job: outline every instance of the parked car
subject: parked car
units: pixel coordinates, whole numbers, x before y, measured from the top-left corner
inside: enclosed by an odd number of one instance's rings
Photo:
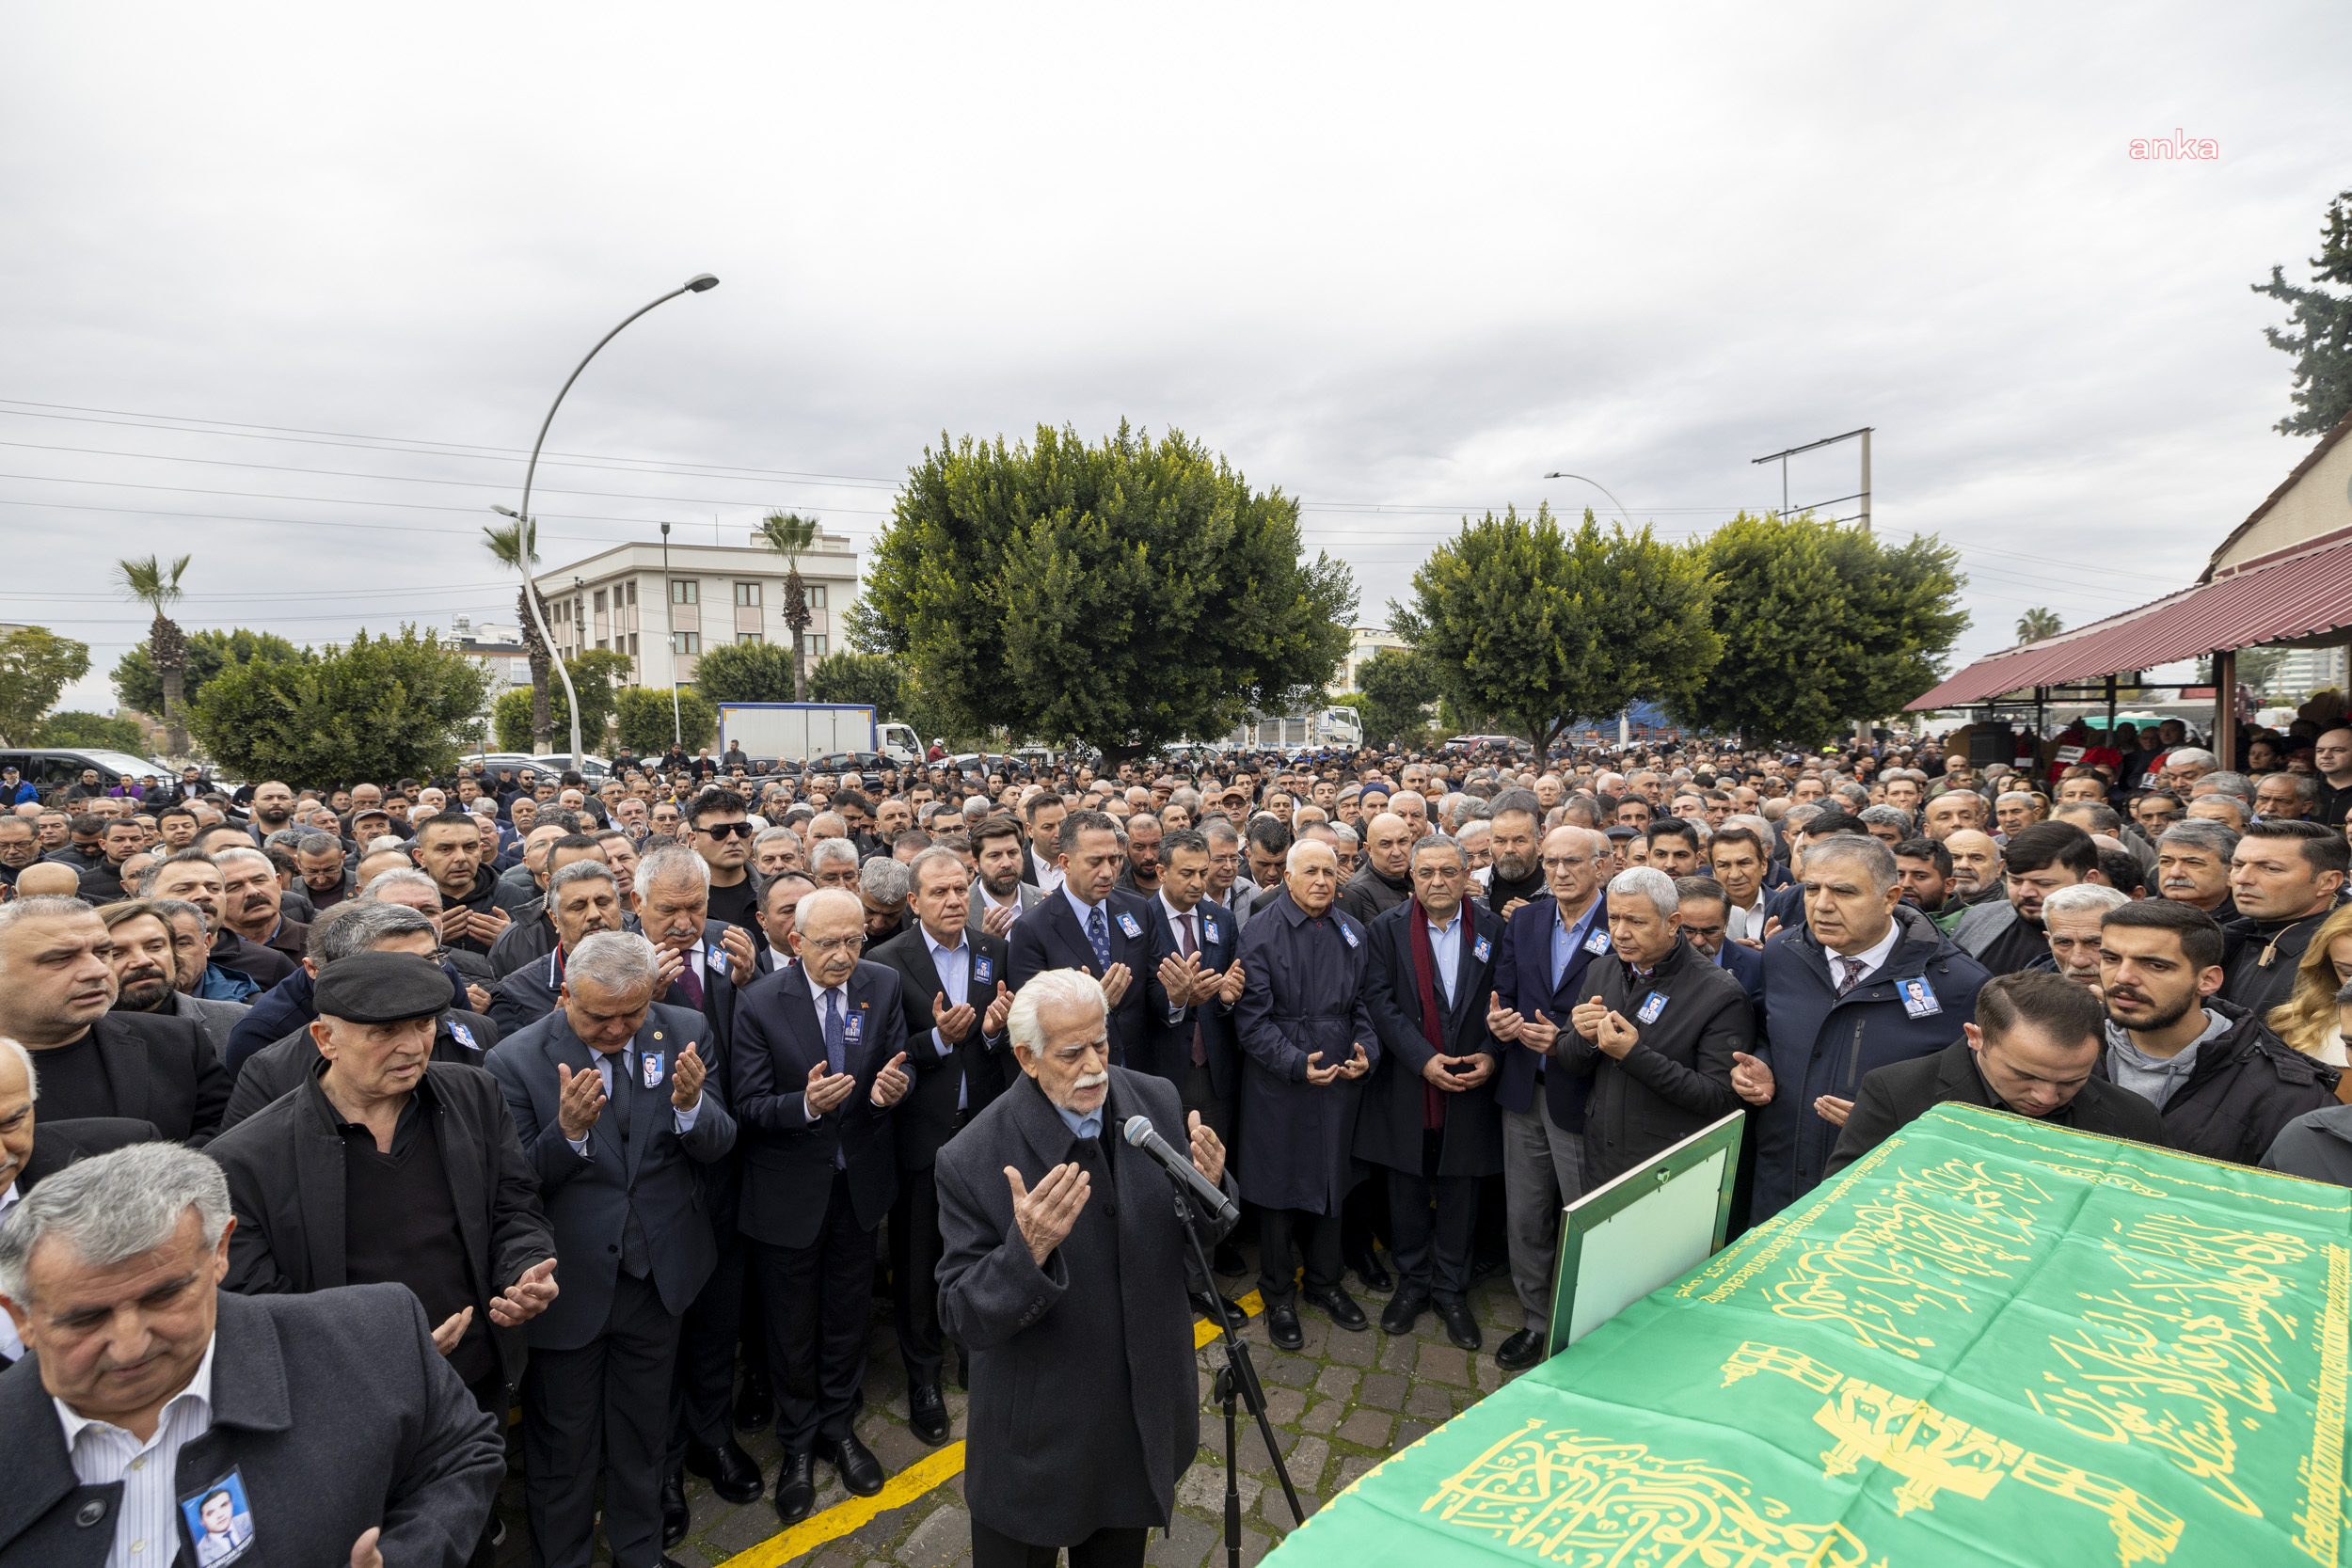
[[[808,773],[877,772],[897,766],[889,757],[875,752],[844,752],[825,754],[810,761],[807,766]]]
[[[178,770],[150,759],[109,750],[84,751],[42,748],[0,749],[0,767],[15,767],[22,778],[45,794],[52,789],[68,787],[79,782],[85,770],[96,768],[102,784],[109,787],[120,783],[137,784],[142,778],[151,776],[159,783],[178,778]]]

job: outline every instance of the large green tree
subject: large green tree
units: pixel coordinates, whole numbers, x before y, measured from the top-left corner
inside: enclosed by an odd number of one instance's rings
[[[63,688],[87,674],[90,663],[87,644],[58,636],[46,627],[31,626],[0,632],[0,744],[28,745],[43,716],[53,706]]]
[[[1721,663],[1689,701],[1671,705],[1685,722],[1721,733],[1738,733],[1752,746],[1778,740],[1807,744],[1823,741],[1858,721],[1883,718],[1934,684],[1968,617],[1958,602],[1963,584],[1956,552],[1931,535],[1915,535],[1898,547],[1861,528],[1802,515],[1791,518],[1740,514],[1702,541],[1698,548],[1712,585],[1714,625],[1725,650]]]
[[[1137,756],[1173,740],[1227,733],[1249,708],[1274,709],[1325,686],[1343,659],[1357,597],[1348,567],[1321,554],[1303,560],[1296,502],[1276,491],[1256,492],[1223,460],[1173,430],[1156,441],[1125,425],[1090,447],[1073,431],[1039,426],[1033,443],[947,441],[914,467],[868,557],[866,594],[849,614],[855,646],[900,657],[949,730],[1089,741],[1115,761]]]
[[[787,569],[786,596],[781,612],[792,638],[790,655],[793,676],[790,700],[806,701],[808,674],[805,654],[805,634],[812,621],[805,587],[799,569],[800,557],[814,546],[820,531],[818,519],[782,511],[763,518],[759,534],[764,545],[786,561]]]
[[[591,649],[564,661],[580,699],[582,747],[591,753],[603,750],[608,724],[616,709],[618,692],[633,662],[628,656],[609,649]],[[532,728],[538,695],[532,689],[517,688],[501,694],[493,705],[493,731],[500,749],[511,752],[526,751],[535,742]],[[560,684],[549,690],[548,699],[554,730],[565,738],[556,749],[567,756],[571,710]]]
[[[810,673],[809,686],[812,702],[872,705],[878,721],[902,720],[906,681],[898,662],[887,656],[845,652],[827,655]]]
[[[183,703],[192,705],[207,684],[226,668],[262,659],[292,661],[310,658],[310,651],[277,634],[239,628],[231,630],[205,629],[187,635],[183,676]],[[112,687],[120,705],[160,718],[166,709],[162,678],[146,645],[134,645],[119,657],[111,673]]]
[[[2287,284],[2281,267],[2274,264],[2269,281],[2251,286],[2256,293],[2277,299],[2288,308],[2290,328],[2265,327],[2269,345],[2296,357],[2290,398],[2297,411],[2273,427],[2281,435],[2322,435],[2352,412],[2352,293],[2335,293],[2325,285],[2352,286],[2352,190],[2345,190],[2331,201],[2325,215],[2320,253],[2311,259],[2312,287]]]
[[[641,756],[655,755],[666,751],[674,740],[672,689],[631,686],[619,690],[616,719],[619,741]],[[717,722],[717,706],[706,694],[690,686],[676,689],[677,731],[690,753],[712,741]]]
[[[1410,601],[1391,604],[1391,628],[1412,643],[1462,711],[1505,722],[1536,746],[1538,757],[1574,723],[1608,719],[1635,702],[1686,702],[1716,663],[1724,644],[1709,625],[1707,576],[1693,549],[1656,540],[1648,530],[1601,529],[1589,510],[1575,533],[1566,532],[1544,506],[1532,517],[1487,515],[1436,549],[1414,574]]]
[[[713,703],[784,703],[796,701],[796,658],[791,647],[764,641],[754,643],[712,643],[699,656],[693,677],[693,687]]]
[[[486,678],[476,664],[429,632],[405,625],[397,636],[359,633],[347,647],[328,646],[309,662],[255,661],[223,673],[205,689],[193,712],[193,729],[217,765],[227,772],[250,779],[278,778],[301,785],[340,786],[428,774],[451,767],[482,705]]]
[[[111,750],[143,757],[150,748],[146,730],[135,721],[72,709],[50,713],[39,725],[30,743],[37,746],[81,750]]]
[[[1356,682],[1363,701],[1359,705],[1369,744],[1384,745],[1392,740],[1409,744],[1422,739],[1430,722],[1424,707],[1438,698],[1441,688],[1435,670],[1415,652],[1383,648],[1359,667]]]
[[[118,561],[115,578],[119,592],[148,607],[152,614],[148,643],[149,657],[159,673],[164,703],[162,716],[167,727],[167,751],[176,758],[187,752],[187,711],[184,688],[186,640],[183,630],[167,612],[183,596],[181,579],[193,558],[183,555],[167,565],[157,554],[139,560]]]

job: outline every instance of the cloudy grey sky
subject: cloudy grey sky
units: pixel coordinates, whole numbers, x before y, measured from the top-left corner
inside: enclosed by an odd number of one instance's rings
[[[103,674],[145,624],[108,591],[107,563],[151,548],[193,554],[184,626],[264,626],[309,642],[396,623],[512,613],[477,527],[519,487],[521,456],[561,376],[612,321],[698,270],[724,281],[639,322],[592,368],[560,417],[549,449],[594,459],[543,469],[544,554],[554,563],[669,521],[740,534],[766,508],[794,506],[863,541],[886,519],[893,484],[941,433],[1021,436],[1038,424],[1177,426],[1305,503],[1309,543],[1351,562],[1372,623],[1465,509],[1608,504],[1552,468],[1587,474],[1676,536],[1781,500],[1764,452],[1871,424],[1881,530],[1935,531],[1963,549],[1975,621],[1963,659],[2005,644],[2029,604],[2088,621],[2176,588],[2310,447],[2269,431],[2286,410],[2289,361],[2262,341],[2278,308],[2247,290],[2277,261],[2300,277],[2328,197],[2352,183],[2352,11],[2340,5],[2208,6],[1350,7],[183,7],[127,4],[0,11],[0,621],[38,621],[92,643],[96,670],[68,701],[110,708]],[[1796,502],[1854,490],[1851,444],[1793,467]],[[2134,162],[2128,142],[2182,132],[2218,143],[2214,162]]]

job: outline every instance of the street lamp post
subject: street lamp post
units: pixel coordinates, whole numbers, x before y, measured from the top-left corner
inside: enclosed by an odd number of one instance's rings
[[[536,525],[530,521],[529,500],[537,463],[548,428],[567,391],[596,355],[627,326],[660,305],[689,292],[701,293],[716,287],[720,279],[707,273],[699,275],[630,314],[599,340],[564,382],[542,424],[531,454],[517,518],[523,535],[525,569],[528,580]],[[582,757],[579,702],[566,668],[559,656],[555,660],[557,673],[562,678],[569,707],[572,768],[580,769]],[[539,608],[535,580],[531,580],[525,598],[544,641],[552,649],[553,642]]]
[[[1612,492],[1588,477],[1564,471],[1553,471],[1543,475],[1547,479],[1566,478],[1589,484],[1608,498],[1617,509],[1629,528],[1634,527],[1629,513]],[[1621,710],[1619,718],[1619,731],[1618,743],[1621,751],[1629,745],[1629,718],[1628,710]]]

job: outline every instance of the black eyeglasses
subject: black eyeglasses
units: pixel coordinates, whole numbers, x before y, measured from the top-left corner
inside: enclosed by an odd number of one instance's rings
[[[717,839],[723,839],[730,836],[739,836],[749,839],[756,830],[749,821],[719,823],[699,827],[694,830]]]

